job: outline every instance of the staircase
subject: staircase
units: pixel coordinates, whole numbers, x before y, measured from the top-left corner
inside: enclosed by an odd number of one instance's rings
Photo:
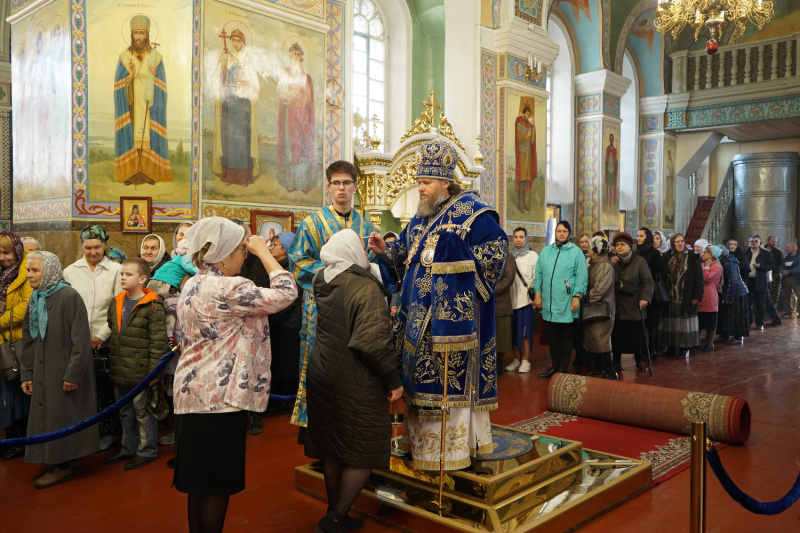
[[[699,196],[695,211],[685,235],[685,241],[693,245],[695,241],[699,239],[705,227],[715,201],[715,197],[709,196]]]

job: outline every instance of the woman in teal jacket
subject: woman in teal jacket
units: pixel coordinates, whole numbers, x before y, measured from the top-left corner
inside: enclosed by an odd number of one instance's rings
[[[536,295],[533,308],[541,310],[541,315],[544,321],[553,367],[538,376],[548,378],[556,372],[567,373],[573,347],[573,321],[578,318],[580,298],[586,291],[588,276],[586,261],[581,249],[570,241],[571,227],[567,221],[560,221],[556,227],[554,243],[544,248],[536,265],[536,272],[534,284]]]

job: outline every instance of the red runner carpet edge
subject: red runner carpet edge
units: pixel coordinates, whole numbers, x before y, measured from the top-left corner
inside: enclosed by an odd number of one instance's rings
[[[591,449],[640,460],[652,462],[652,479],[654,484],[661,483],[690,467],[690,437],[683,435],[630,426],[548,411],[538,415],[512,424],[511,427],[555,437],[582,442],[584,448]],[[714,443],[717,450],[724,447],[725,443]]]

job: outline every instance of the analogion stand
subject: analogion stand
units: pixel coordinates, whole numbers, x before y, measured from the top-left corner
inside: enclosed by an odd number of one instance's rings
[[[391,464],[388,469],[375,469],[353,508],[365,517],[400,531],[455,531],[472,532],[513,531],[569,531],[651,487],[651,463],[582,448],[581,442],[565,440],[493,424],[493,431],[503,434],[505,441],[525,452],[515,457],[474,461],[468,469],[445,473],[443,510],[438,507],[438,472],[415,470],[410,459],[398,447],[400,437],[394,438]],[[296,489],[301,492],[325,501],[325,488],[321,462],[295,468]]]

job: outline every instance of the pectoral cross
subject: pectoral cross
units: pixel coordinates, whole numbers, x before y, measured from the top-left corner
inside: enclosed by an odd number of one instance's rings
[[[226,54],[228,52],[227,45],[227,39],[229,39],[230,38],[229,33],[228,35],[223,27],[222,33],[217,36],[223,39],[223,49]]]

